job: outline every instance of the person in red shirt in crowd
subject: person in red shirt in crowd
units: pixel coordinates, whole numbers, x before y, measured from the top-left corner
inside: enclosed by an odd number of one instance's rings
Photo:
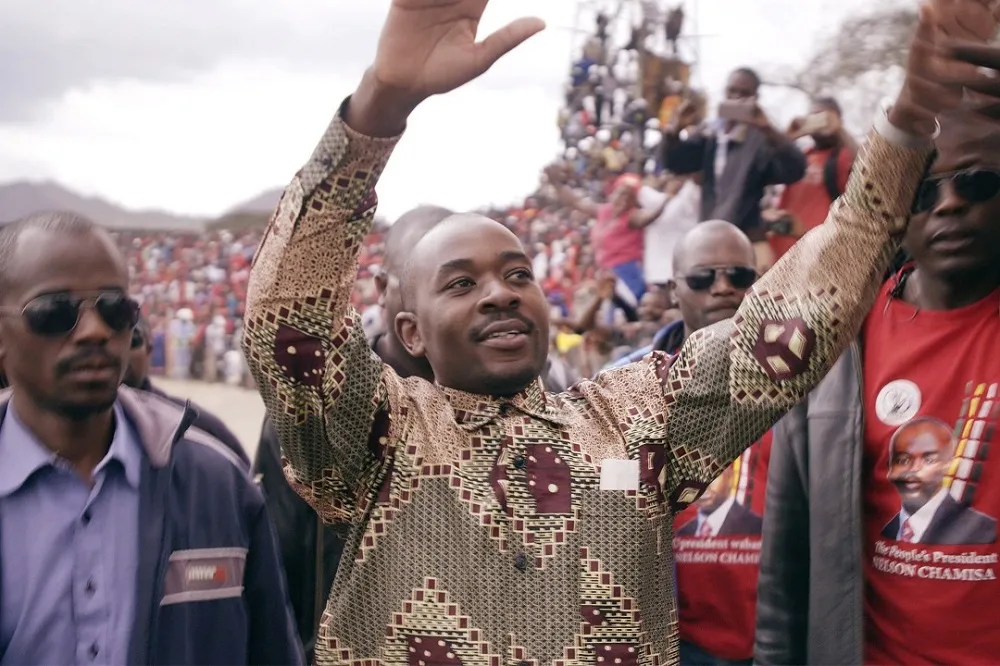
[[[997,664],[1000,660],[1000,544],[997,540],[997,519],[1000,514],[1000,352],[1000,133],[995,125],[966,110],[942,118],[937,158],[919,191],[904,244],[911,258],[884,283],[856,346],[841,359],[821,385],[776,427],[767,495],[755,656],[758,664]],[[987,49],[988,57],[971,58],[975,64],[1000,68],[1000,49]]]
[[[788,135],[795,140],[808,135],[814,144],[805,153],[807,164],[805,175],[801,180],[785,187],[777,208],[765,211],[763,215],[768,231],[768,239],[774,262],[781,258],[802,235],[825,222],[831,204],[845,189],[858,147],[856,141],[842,125],[842,111],[837,101],[829,97],[814,100],[808,116],[792,121]]]
[[[685,666],[752,663],[759,548],[771,436],[770,431],[714,480],[698,501],[678,514],[674,522],[678,527],[673,545],[676,565],[680,643],[680,664]],[[674,355],[690,334],[733,315],[756,278],[756,255],[750,238],[736,226],[721,220],[702,222],[684,236],[675,248],[675,276],[670,285],[683,319],[667,327],[658,348]]]
[[[644,210],[638,206],[638,194],[643,182],[637,174],[624,174],[615,180],[608,203],[599,204],[577,194],[566,185],[564,170],[560,166],[554,165],[546,170],[550,182],[555,188],[564,204],[592,217],[595,221],[591,229],[591,244],[594,250],[597,268],[612,272],[633,294],[637,303],[646,290],[642,266],[644,250],[644,228],[657,219],[662,213],[667,199],[654,209]]]

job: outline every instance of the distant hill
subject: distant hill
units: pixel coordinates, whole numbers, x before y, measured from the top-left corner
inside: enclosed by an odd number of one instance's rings
[[[130,210],[100,198],[83,196],[51,181],[37,182],[21,181],[7,184],[0,184],[0,223],[9,222],[29,214],[49,210],[69,210],[85,216],[100,224],[113,229],[143,231],[202,231],[205,227],[205,221],[200,218],[172,214],[167,212],[148,210],[140,211]]]
[[[51,181],[37,182],[21,181],[0,185],[0,225],[32,213],[50,210],[66,210],[76,212],[106,227],[117,230],[195,232],[226,229],[236,231],[266,227],[284,189],[279,188],[266,191],[251,199],[235,206],[218,218],[209,220],[159,211],[139,211],[129,210],[100,198],[83,196]],[[385,220],[377,217],[374,228],[379,229],[385,227]]]
[[[206,229],[213,230],[220,230],[225,229],[235,231],[265,227],[268,223],[283,194],[283,188],[276,188],[265,192],[245,202],[234,207],[220,217],[206,222]],[[373,230],[382,231],[387,227],[386,220],[378,215],[374,221]]]
[[[273,212],[279,202],[283,192],[283,188],[275,188],[264,192],[249,200],[235,206],[225,213],[223,217],[236,213],[257,212],[269,214]]]
[[[234,231],[238,231],[266,226],[283,193],[283,188],[277,188],[264,192],[249,200],[235,206],[218,218],[207,222],[206,228],[210,230],[217,230],[226,229]]]

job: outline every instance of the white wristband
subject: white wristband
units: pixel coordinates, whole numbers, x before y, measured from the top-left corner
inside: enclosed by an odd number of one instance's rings
[[[872,128],[881,136],[888,141],[901,147],[909,149],[927,149],[940,134],[941,128],[939,121],[935,118],[935,132],[929,137],[915,135],[897,128],[889,120],[888,115],[892,104],[883,104],[881,110],[876,115]]]

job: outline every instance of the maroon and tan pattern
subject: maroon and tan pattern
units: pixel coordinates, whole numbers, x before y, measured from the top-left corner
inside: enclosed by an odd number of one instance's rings
[[[511,399],[471,395],[395,375],[370,352],[349,301],[360,243],[370,227],[376,199],[373,189],[396,140],[375,140],[354,134],[336,117],[310,160],[287,188],[255,261],[248,297],[245,345],[247,357],[279,435],[292,485],[327,520],[352,521],[356,528],[321,625],[316,655],[320,664],[590,664],[671,664],[677,661],[670,538],[672,513],[693,502],[706,485],[815,385],[857,331],[904,224],[929,152],[903,150],[873,135],[845,194],[832,208],[830,221],[801,241],[752,289],[736,317],[694,334],[674,359],[656,353],[631,367],[609,370],[561,395],[544,394],[537,383]],[[639,491],[600,491],[602,461],[627,458],[639,460]]]
[[[386,630],[386,641],[383,658],[386,663],[405,664],[412,666],[456,666],[460,664],[488,666],[500,666],[503,662],[501,655],[493,653],[488,643],[483,640],[482,630],[472,626],[472,619],[462,614],[459,605],[452,601],[448,592],[443,590],[436,579],[427,578],[420,589],[414,590],[411,597],[402,603],[401,611],[394,614]]]

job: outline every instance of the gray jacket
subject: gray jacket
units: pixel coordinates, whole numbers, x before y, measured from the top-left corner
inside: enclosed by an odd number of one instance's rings
[[[758,592],[755,664],[845,665],[863,663],[863,537],[862,502],[863,406],[861,391],[861,356],[856,343],[844,354],[821,384],[776,426],[769,467]]]

